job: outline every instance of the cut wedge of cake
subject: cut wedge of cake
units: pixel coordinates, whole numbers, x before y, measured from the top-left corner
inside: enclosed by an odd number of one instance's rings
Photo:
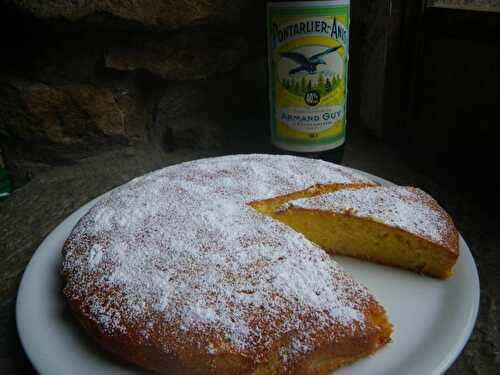
[[[341,188],[329,193],[289,201],[274,209],[271,216],[290,226],[332,254],[345,255],[407,269],[442,279],[448,278],[452,273],[452,268],[458,259],[458,234],[449,215],[442,209],[434,199],[421,190],[410,187],[359,186]]]

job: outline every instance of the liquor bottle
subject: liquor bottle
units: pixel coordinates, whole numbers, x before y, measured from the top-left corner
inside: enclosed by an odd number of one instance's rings
[[[285,152],[303,156],[319,158],[338,163],[342,162],[345,139],[346,123],[349,30],[350,10],[349,0],[327,0],[323,1],[274,1],[267,4],[268,57],[271,140],[274,145]]]

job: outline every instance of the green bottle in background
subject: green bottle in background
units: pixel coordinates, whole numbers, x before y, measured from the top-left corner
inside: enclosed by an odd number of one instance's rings
[[[338,163],[342,161],[344,148],[346,125],[349,32],[350,6],[349,0],[327,0],[323,1],[301,1],[269,2],[267,8],[267,20],[271,141],[278,148],[297,155],[319,158]]]
[[[6,199],[10,194],[12,190],[11,182],[8,174],[2,159],[1,150],[0,151],[0,201],[2,201]]]

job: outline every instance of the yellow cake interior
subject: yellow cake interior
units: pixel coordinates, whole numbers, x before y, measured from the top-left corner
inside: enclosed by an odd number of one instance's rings
[[[312,197],[346,188],[342,185],[323,185],[276,198],[255,202],[250,205],[259,211],[286,224],[330,253],[336,255],[344,255],[410,270],[438,278],[445,279],[452,275],[452,268],[456,262],[456,256],[448,251],[443,247],[430,241],[400,229],[391,227],[373,220],[357,217],[353,214],[307,209],[292,206],[284,210],[279,208],[285,203],[296,199]],[[370,185],[350,185],[349,189],[363,188]]]

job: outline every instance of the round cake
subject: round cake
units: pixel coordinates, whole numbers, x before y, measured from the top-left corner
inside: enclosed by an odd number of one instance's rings
[[[288,226],[257,210],[251,203],[277,197],[286,197],[344,185],[375,185],[371,181],[346,169],[323,161],[287,156],[253,155],[237,155],[193,161],[169,167],[135,179],[105,195],[78,223],[65,243],[62,274],[65,281],[64,294],[75,317],[84,328],[104,349],[120,358],[148,369],[166,374],[323,374],[372,353],[390,340],[391,329],[383,309],[364,287],[347,275],[325,251]]]

